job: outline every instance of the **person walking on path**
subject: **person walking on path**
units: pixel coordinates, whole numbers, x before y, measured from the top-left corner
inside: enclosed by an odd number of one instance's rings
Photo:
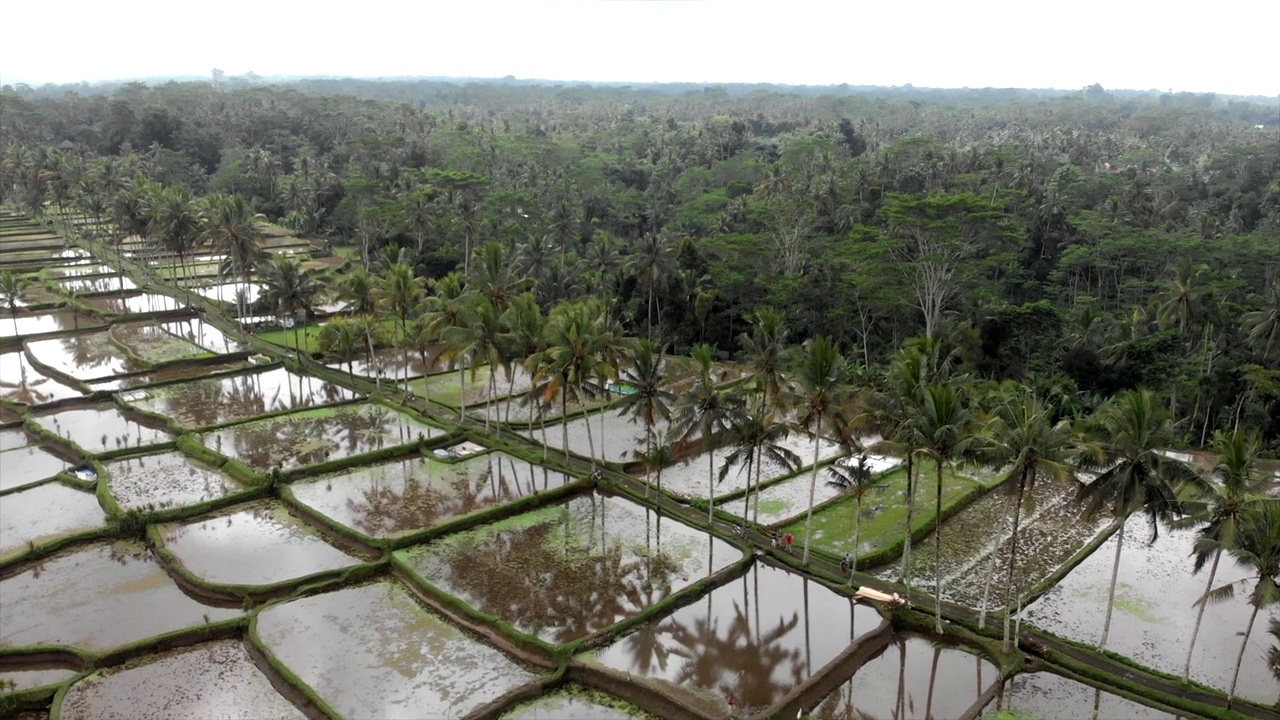
[[[784,539],[786,552],[789,553],[791,552],[794,540],[792,533],[788,532]]]

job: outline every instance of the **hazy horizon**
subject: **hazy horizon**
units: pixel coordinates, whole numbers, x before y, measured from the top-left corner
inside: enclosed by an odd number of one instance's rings
[[[60,7],[55,27],[48,12],[32,4],[12,5],[0,13],[10,27],[51,30],[12,33],[0,47],[0,83],[33,85],[171,77],[207,77],[214,66],[233,76],[252,71],[264,77],[437,78],[516,78],[568,83],[754,83],[949,88],[1007,88],[1075,90],[1097,83],[1109,89],[1201,92],[1268,97],[1280,94],[1268,32],[1280,24],[1280,3],[1222,0],[1211,15],[1155,14],[1149,6],[1092,0],[1076,3],[1064,14],[1055,10],[1031,12],[1014,0],[986,0],[967,5],[929,0],[910,6],[861,6],[797,0],[784,6],[753,0],[488,0],[459,4],[434,3],[406,6],[382,0],[362,3],[357,14],[335,17],[298,2],[253,3],[231,0],[194,12],[154,0],[131,0],[110,4],[74,0]]]

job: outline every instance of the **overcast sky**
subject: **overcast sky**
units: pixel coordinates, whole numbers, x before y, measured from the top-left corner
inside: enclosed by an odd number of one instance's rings
[[[921,87],[1016,87],[1078,89],[1098,81],[1106,88],[1280,95],[1280,0],[1222,0],[1190,4],[1127,0],[930,0],[869,3],[864,0],[491,0],[324,2],[320,0],[223,0],[201,3],[179,0],[70,0],[54,4],[15,0],[0,4],[0,82],[69,82],[176,75],[207,75],[214,66],[233,74],[285,75],[514,77],[590,81],[776,82],[797,84],[914,85]]]

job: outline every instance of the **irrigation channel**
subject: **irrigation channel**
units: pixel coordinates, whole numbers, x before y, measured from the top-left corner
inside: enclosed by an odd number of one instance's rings
[[[21,310],[0,317],[0,718],[164,717],[785,718],[947,717],[1248,717],[1277,720],[1276,687],[1254,666],[1245,667],[1237,700],[1227,709],[1224,653],[1238,645],[1239,606],[1201,633],[1204,648],[1188,684],[1179,677],[1186,596],[1202,581],[1173,578],[1162,563],[1187,551],[1185,535],[1139,551],[1124,568],[1113,652],[1096,651],[1097,585],[1117,523],[1078,523],[1064,488],[1042,483],[1024,517],[1022,592],[984,592],[981,569],[1008,558],[1008,537],[998,523],[1012,501],[996,474],[975,467],[949,470],[943,523],[921,509],[911,589],[897,583],[902,472],[889,466],[860,509],[865,566],[846,574],[839,560],[851,547],[849,497],[823,486],[810,563],[776,540],[803,527],[810,468],[764,467],[760,489],[729,473],[708,518],[706,468],[714,459],[696,453],[672,465],[659,492],[656,474],[626,472],[639,429],[602,405],[561,408],[543,427],[518,400],[528,378],[469,386],[456,370],[382,353],[376,363],[324,365],[238,329],[222,282],[178,287],[176,261],[66,243],[85,218],[62,217],[62,232],[0,211],[0,264],[35,279]],[[935,563],[944,569],[943,633],[934,632],[934,600],[923,591]],[[1013,648],[1001,650],[1004,616],[1022,604]],[[838,447],[823,440],[817,451],[819,471],[837,460]],[[798,437],[791,448],[812,463],[813,439]],[[858,593],[911,598],[906,605],[859,599]],[[932,557],[931,532],[943,532],[943,557]]]

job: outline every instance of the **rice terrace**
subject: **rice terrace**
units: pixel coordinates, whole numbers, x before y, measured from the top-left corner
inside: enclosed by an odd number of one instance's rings
[[[1280,160],[1258,150],[1244,104],[1203,111],[1097,93],[943,111],[939,100],[586,89],[405,85],[448,108],[378,97],[379,85],[353,85],[352,94],[178,83],[122,88],[109,107],[146,97],[123,145],[68,131],[78,100],[1,91],[8,132],[0,151],[0,718],[780,718],[1280,718]],[[1168,147],[1207,143],[1187,159]],[[1058,132],[1075,116],[1089,131]]]

